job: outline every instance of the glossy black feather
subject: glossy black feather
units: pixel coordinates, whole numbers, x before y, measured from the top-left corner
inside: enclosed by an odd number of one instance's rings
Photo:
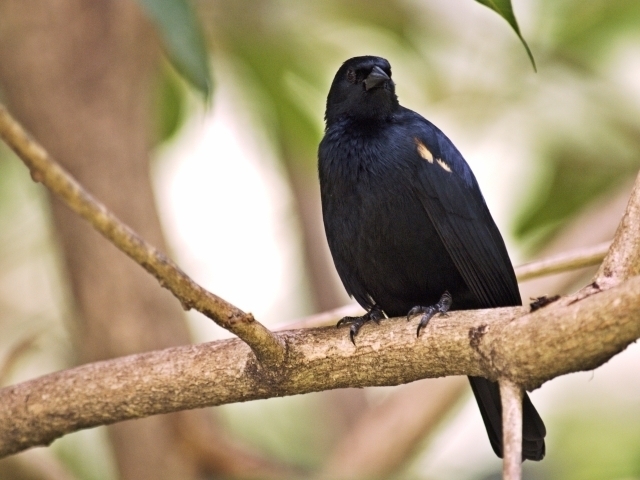
[[[515,275],[502,238],[489,212],[474,176],[463,157],[450,140],[435,126],[418,114],[399,105],[391,79],[382,83],[379,77],[392,74],[388,62],[378,57],[356,57],[345,62],[336,75],[327,100],[325,135],[319,147],[319,169],[325,230],[335,265],[347,292],[369,311],[376,303],[388,316],[404,316],[415,305],[434,305],[446,290],[453,296],[453,309],[468,309],[520,305],[521,301]],[[494,451],[502,456],[501,408],[497,384],[481,378],[469,377]],[[544,456],[544,425],[527,396],[524,403],[523,458],[538,460]],[[365,79],[376,68],[376,88],[367,88],[375,83]]]

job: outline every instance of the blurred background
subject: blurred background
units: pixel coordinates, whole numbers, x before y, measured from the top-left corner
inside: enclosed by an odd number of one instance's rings
[[[401,103],[430,119],[453,140],[474,170],[490,208],[506,240],[514,264],[612,239],[640,164],[640,1],[514,0],[514,11],[539,68],[535,74],[524,48],[507,22],[490,9],[470,0],[245,1],[121,0],[116,2],[7,0],[0,3],[0,99],[40,142],[98,198],[149,241],[169,253],[187,273],[204,286],[273,327],[349,303],[329,258],[322,226],[316,170],[316,150],[323,131],[324,100],[336,69],[348,57],[372,53],[390,59]],[[70,434],[45,449],[36,449],[0,461],[0,479],[109,479],[301,478],[500,479],[501,462],[493,455],[478,411],[463,378],[447,378],[390,388],[340,390],[159,416]],[[81,363],[184,343],[212,341],[228,334],[198,313],[183,313],[178,302],[137,266],[34,183],[24,165],[0,144],[0,387]],[[549,430],[546,460],[524,465],[525,479],[640,479],[640,348],[634,344],[599,369],[557,378],[531,394]],[[522,283],[522,298],[573,291],[588,282],[594,268]]]

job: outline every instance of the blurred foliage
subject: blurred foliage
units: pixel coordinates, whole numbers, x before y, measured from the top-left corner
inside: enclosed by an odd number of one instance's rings
[[[557,430],[553,447],[557,451],[562,452],[562,455],[550,455],[549,462],[555,478],[561,478],[565,480],[635,479],[640,478],[640,430],[638,426],[640,419],[637,409],[620,411],[591,409],[567,410],[557,422]]]
[[[4,145],[0,145],[0,341],[0,364],[4,362],[15,348],[29,340],[29,348],[23,349],[15,362],[16,366],[5,380],[12,383],[65,368],[73,363],[69,334],[63,322],[67,312],[65,284],[61,274],[58,255],[52,240],[49,212],[46,206],[46,192],[32,180],[27,169]],[[32,292],[37,292],[37,301],[31,299]]]
[[[544,161],[544,169],[534,194],[519,217],[515,227],[516,235],[526,238],[532,247],[541,246],[577,212],[587,207],[591,200],[615,188],[637,173],[640,166],[640,159],[635,158],[613,157],[610,163],[604,163],[598,152],[576,148],[570,149],[563,145],[551,149]]]
[[[204,94],[206,98],[210,97],[212,90],[211,75],[209,57],[201,27],[193,10],[188,0],[137,0],[156,25],[163,40],[168,57],[185,78],[198,90]]]
[[[588,206],[590,202],[634,177],[640,167],[640,105],[637,92],[620,81],[620,70],[630,67],[619,56],[640,40],[640,3],[632,0],[619,2],[566,0],[561,2],[548,0],[539,7],[551,21],[542,28],[537,41],[544,46],[545,56],[543,63],[544,74],[552,80],[554,92],[543,90],[537,94],[550,94],[550,102],[563,96],[565,101],[557,105],[546,105],[548,110],[535,112],[541,115],[534,123],[536,130],[537,154],[542,173],[531,187],[529,197],[516,221],[514,231],[517,237],[534,248],[540,247],[574,215]],[[557,112],[559,108],[569,108],[573,111]]]
[[[436,50],[449,50],[456,40],[454,26],[438,21],[439,9],[407,2],[358,1],[313,3],[260,0],[256,2],[236,1],[201,3],[202,21],[209,30],[213,52],[233,65],[235,76],[248,101],[261,116],[264,127],[285,164],[314,176],[316,150],[322,131],[318,113],[337,64],[335,58],[345,59],[354,54],[375,53],[362,49],[363,45],[375,44],[377,50],[397,52],[404,62],[412,61],[413,81],[436,101],[467,97],[470,111],[481,105],[481,118],[485,123],[516,110],[531,117],[521,124],[537,157],[538,169],[514,226],[515,236],[532,250],[541,247],[572,217],[596,198],[614,189],[640,167],[638,151],[638,106],[625,100],[623,91],[608,81],[610,60],[622,43],[637,37],[640,25],[640,3],[626,0],[615,4],[601,0],[586,3],[573,0],[538,4],[539,28],[530,35],[541,53],[543,70],[532,86],[522,64],[496,58],[494,68],[502,77],[487,83],[472,77],[453,79],[444,59]],[[479,1],[506,19],[520,37],[520,31],[509,1]],[[578,97],[575,105],[563,102],[549,106],[554,96]],[[558,109],[575,108],[574,112],[558,112]],[[310,26],[310,17],[321,27]]]
[[[626,37],[631,41],[637,41],[640,36],[640,3],[634,0],[618,0],[614,2],[599,0],[584,2],[577,0],[564,0],[560,2],[545,0],[543,8],[555,20],[549,36],[550,43],[555,51],[554,55],[560,62],[572,65],[579,65],[591,72],[597,72],[608,60],[614,48]]]
[[[105,426],[76,432],[72,435],[67,435],[56,441],[51,447],[55,454],[73,474],[75,479],[82,480],[109,480],[119,478],[115,461],[109,439],[107,428]]]
[[[260,113],[264,125],[284,163],[302,165],[314,176],[316,152],[323,126],[319,121],[319,110],[309,108],[309,104],[317,104],[313,97],[320,98],[324,96],[329,77],[335,69],[335,55],[341,48],[317,34],[316,29],[333,25],[338,29],[341,22],[365,25],[393,36],[407,48],[411,48],[405,30],[413,21],[411,6],[402,2],[358,1],[345,3],[336,1],[319,2],[251,1],[241,0],[200,4],[203,18],[209,28],[214,52],[222,55],[233,63],[237,79],[253,106]],[[311,18],[316,20],[318,28],[308,23]]]
[[[527,43],[522,35],[513,10],[512,5],[510,0],[475,0],[479,3],[488,7],[496,12],[506,20],[513,29],[521,41],[533,66],[534,70],[537,70],[533,55]]]
[[[181,80],[173,69],[169,65],[165,64],[157,80],[155,98],[155,111],[153,117],[155,120],[155,141],[161,143],[170,140],[180,129],[187,117],[187,101],[185,88]]]
[[[255,401],[244,404],[225,405],[221,409],[225,414],[226,423],[234,432],[237,437],[247,444],[258,448],[270,457],[285,462],[294,462],[299,467],[306,469],[318,468],[331,450],[332,426],[330,421],[316,422],[311,428],[307,428],[318,414],[327,408],[320,393],[311,393],[303,397],[297,396]]]
[[[248,81],[261,89],[271,109],[267,114],[277,125],[273,132],[285,160],[312,158],[308,149],[319,141],[318,127],[307,117],[308,109],[301,108],[300,88],[284,88],[296,81],[298,86],[322,89],[326,65],[307,61],[311,58],[320,59],[323,45],[302,44],[303,34],[291,21],[292,11],[303,10],[297,14],[313,14],[308,3],[300,9],[287,2],[262,1],[256,2],[219,2],[209,5],[200,5],[202,11],[209,11],[211,35],[221,41],[222,49],[249,68],[253,78]],[[155,21],[165,41],[169,57],[180,72],[199,90],[210,94],[209,65],[199,26],[186,0],[138,0]],[[386,31],[407,48],[411,47],[410,27],[419,28],[412,15],[413,7],[410,3],[371,1],[327,2],[316,11],[325,23],[338,22],[360,23],[378,30]],[[161,139],[168,138],[178,126],[179,93],[169,78],[163,74],[162,88],[164,101],[159,130]],[[521,34],[510,0],[475,0],[496,12],[508,22],[521,40],[535,69],[535,62],[528,46]],[[283,85],[282,79],[289,79],[289,85]]]

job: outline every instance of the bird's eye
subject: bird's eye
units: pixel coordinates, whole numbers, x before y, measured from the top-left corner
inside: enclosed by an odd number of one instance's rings
[[[347,79],[349,83],[354,84],[356,83],[356,73],[353,69],[349,69],[347,72]]]

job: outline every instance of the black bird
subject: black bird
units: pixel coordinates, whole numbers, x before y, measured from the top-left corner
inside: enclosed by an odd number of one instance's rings
[[[339,68],[329,91],[325,115],[326,129],[319,147],[319,170],[324,224],[328,242],[337,271],[347,291],[368,312],[361,317],[345,317],[337,325],[349,324],[352,342],[363,324],[370,320],[378,321],[385,315],[410,317],[421,314],[418,333],[436,312],[522,305],[517,281],[502,237],[490,214],[473,173],[460,153],[445,134],[423,117],[399,104],[389,62],[381,57],[363,56],[349,59]],[[498,384],[479,377],[469,377],[493,450],[502,458],[502,419]],[[541,460],[545,453],[545,426],[525,393],[523,421],[523,459]]]

